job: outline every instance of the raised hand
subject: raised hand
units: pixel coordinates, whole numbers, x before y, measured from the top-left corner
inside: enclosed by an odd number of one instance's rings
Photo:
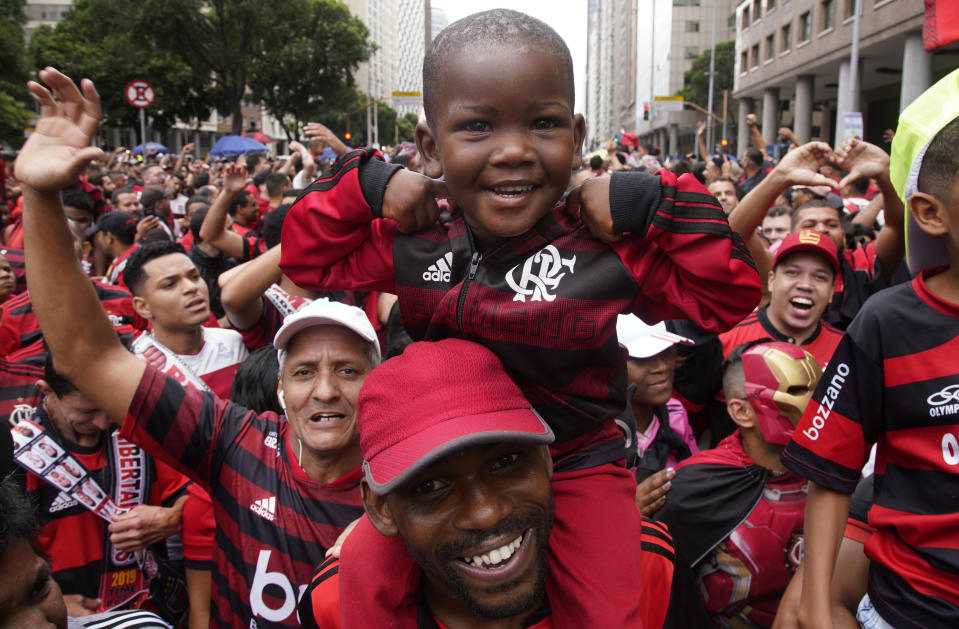
[[[244,188],[247,182],[247,169],[245,163],[228,163],[223,172],[223,190],[231,194],[235,194]]]
[[[703,134],[706,128],[707,124],[705,121],[697,121],[696,126],[696,135],[698,136]]]
[[[390,179],[384,195],[382,216],[396,221],[400,233],[412,233],[423,229],[433,224],[438,217],[439,211],[436,199],[448,197],[447,187],[444,181],[430,178],[406,169],[400,169]]]
[[[819,168],[834,159],[832,148],[825,142],[809,142],[787,153],[776,167],[775,171],[783,176],[787,185],[829,186],[830,188],[835,187],[836,183],[818,172]]]
[[[854,181],[863,177],[874,178],[888,176],[890,159],[889,155],[881,148],[857,138],[848,138],[835,152],[836,162],[849,173],[837,184],[841,188]]]
[[[90,145],[96,135],[101,113],[99,97],[91,81],[83,79],[79,90],[72,80],[53,68],[48,67],[38,72],[38,77],[48,86],[50,90],[33,81],[28,82],[28,88],[40,104],[41,114],[35,129],[21,150],[16,161],[15,176],[27,188],[40,192],[54,192],[75,183],[78,176],[87,163],[102,156],[102,150]]]

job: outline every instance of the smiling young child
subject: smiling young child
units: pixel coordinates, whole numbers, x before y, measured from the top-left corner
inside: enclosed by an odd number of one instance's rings
[[[500,9],[468,16],[439,34],[424,60],[424,122],[415,135],[427,177],[383,162],[372,148],[348,152],[301,197],[290,212],[283,234],[282,270],[301,287],[378,290],[398,294],[404,327],[415,341],[457,337],[482,343],[496,353],[533,407],[555,432],[553,485],[557,520],[550,542],[549,597],[557,627],[641,627],[637,612],[640,593],[640,546],[621,541],[639,539],[640,518],[634,502],[635,481],[622,464],[623,442],[613,420],[626,405],[625,355],[615,339],[616,316],[629,311],[650,322],[683,317],[713,332],[728,329],[757,305],[760,295],[758,274],[740,238],[730,230],[719,204],[691,175],[620,173],[590,180],[561,203],[581,154],[586,122],[574,110],[573,66],[567,46],[550,27],[522,13]],[[413,569],[401,542],[380,537],[364,518],[344,546],[340,585],[365,592],[370,602],[345,611],[344,626],[415,626]],[[449,199],[450,217],[438,220],[437,196]]]

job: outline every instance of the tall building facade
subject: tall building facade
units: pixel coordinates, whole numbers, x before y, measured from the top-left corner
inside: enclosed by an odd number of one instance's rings
[[[588,139],[594,144],[615,136],[622,130],[638,134],[645,142],[660,145],[664,153],[675,155],[693,150],[695,122],[705,116],[694,111],[665,111],[657,108],[654,96],[672,96],[684,86],[684,75],[696,57],[710,49],[714,22],[716,43],[733,39],[736,29],[731,19],[737,0],[588,0],[587,101]],[[650,120],[644,119],[644,105],[650,105]],[[714,109],[718,111],[722,100],[719,94]]]
[[[431,21],[432,13],[429,0],[398,0],[398,19],[395,91],[410,92],[422,92],[422,67],[425,51],[432,39]],[[401,114],[418,112],[418,105],[396,106],[397,111]]]
[[[842,113],[861,112],[866,139],[882,146],[884,129],[895,128],[899,112],[936,80],[957,66],[959,45],[953,44],[930,53],[924,50],[922,36],[924,5],[923,0],[861,0],[858,70],[853,77],[851,60],[855,0],[739,0],[736,9],[736,64],[735,95],[740,101],[740,120],[752,111],[761,117],[764,140],[772,145],[779,125],[788,125],[803,142],[816,137],[831,143],[845,139]],[[741,123],[739,145],[744,145],[745,139]]]

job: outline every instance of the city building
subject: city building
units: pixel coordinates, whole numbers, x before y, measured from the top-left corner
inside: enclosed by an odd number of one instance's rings
[[[422,93],[422,66],[425,52],[432,39],[431,19],[436,9],[431,10],[430,0],[398,0],[397,61],[395,91],[410,93]],[[408,105],[393,104],[399,115],[410,113],[418,113],[420,102]]]
[[[625,131],[637,134],[646,144],[659,144],[666,155],[680,155],[694,150],[696,121],[705,119],[705,115],[693,110],[667,111],[664,104],[657,105],[655,98],[675,95],[684,85],[684,75],[694,59],[711,47],[715,20],[715,43],[734,39],[735,27],[731,20],[737,0],[589,0],[587,9],[588,33],[586,113],[588,146],[594,146]],[[714,111],[721,112],[722,95],[718,94],[714,102]],[[649,120],[644,119],[644,108],[649,105]]]
[[[837,143],[844,139],[842,113],[862,112],[865,139],[883,146],[883,130],[895,128],[900,111],[939,78],[959,64],[959,45],[953,44],[929,53],[923,48],[924,0],[861,0],[858,66],[857,77],[852,75],[851,53],[854,34],[855,0],[740,0],[736,7],[736,71],[734,96],[739,100],[738,147],[746,146],[745,116],[752,111],[760,117],[764,139],[769,146],[776,141],[777,129],[783,125],[790,126],[801,141],[818,138]]]

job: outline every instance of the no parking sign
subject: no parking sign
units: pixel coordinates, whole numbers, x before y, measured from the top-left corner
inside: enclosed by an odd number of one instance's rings
[[[132,106],[140,108],[146,108],[154,102],[155,98],[155,92],[153,87],[147,81],[140,79],[134,79],[128,83],[125,89],[125,95],[126,99]]]

